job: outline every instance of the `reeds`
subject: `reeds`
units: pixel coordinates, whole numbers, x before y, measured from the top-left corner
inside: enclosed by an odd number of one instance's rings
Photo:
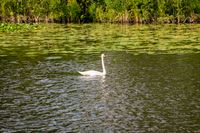
[[[187,23],[200,22],[200,4],[199,0],[1,0],[0,5],[0,21],[7,22],[21,23],[38,22],[99,22],[107,22],[130,23]]]

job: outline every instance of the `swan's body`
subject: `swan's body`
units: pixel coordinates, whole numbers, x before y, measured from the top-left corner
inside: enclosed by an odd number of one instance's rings
[[[101,72],[93,70],[85,71],[81,72],[77,71],[82,75],[87,76],[102,76],[106,75],[106,71],[104,63],[104,59],[105,55],[103,54],[101,54],[101,59],[103,72]]]

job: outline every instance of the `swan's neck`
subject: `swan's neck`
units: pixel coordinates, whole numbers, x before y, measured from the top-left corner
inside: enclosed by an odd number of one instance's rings
[[[103,74],[106,75],[106,71],[104,63],[104,57],[101,57],[102,65],[103,70]]]

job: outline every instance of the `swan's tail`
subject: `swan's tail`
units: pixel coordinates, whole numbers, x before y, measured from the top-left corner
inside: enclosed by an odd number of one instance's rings
[[[82,72],[78,71],[78,73],[82,75],[86,75],[85,72]]]

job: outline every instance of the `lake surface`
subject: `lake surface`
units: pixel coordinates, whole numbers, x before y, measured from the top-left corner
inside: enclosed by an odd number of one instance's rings
[[[78,132],[82,133],[95,132],[103,132],[107,133],[120,132],[133,132],[137,133],[156,132],[200,132],[200,40],[200,24],[188,25],[126,25],[104,24],[68,24],[64,25],[54,24],[44,25],[44,28],[33,32],[9,33],[0,33],[0,132]],[[91,69],[101,71],[100,53],[105,53],[105,63],[108,74],[104,77],[87,77],[79,75],[76,71],[82,71]]]

